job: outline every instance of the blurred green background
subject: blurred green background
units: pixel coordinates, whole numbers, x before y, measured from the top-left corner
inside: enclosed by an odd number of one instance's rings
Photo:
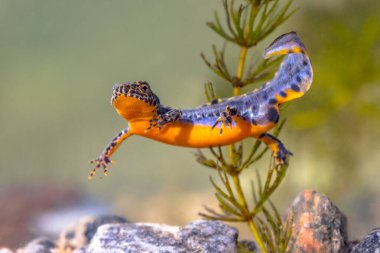
[[[12,207],[13,195],[7,193],[9,188],[31,186],[52,194],[57,187],[96,199],[111,206],[114,211],[134,221],[162,222],[181,225],[195,219],[204,206],[213,202],[213,192],[208,179],[214,172],[196,163],[193,154],[195,150],[170,146],[137,137],[129,138],[113,157],[118,162],[110,168],[110,176],[104,179],[100,172],[92,182],[87,177],[91,166],[86,162],[97,157],[111,138],[126,126],[126,122],[118,116],[110,104],[111,87],[116,82],[148,80],[163,104],[181,108],[193,107],[205,102],[203,86],[205,81],[212,80],[219,94],[224,97],[232,93],[229,85],[216,77],[204,64],[199,56],[201,51],[210,56],[212,44],[223,45],[223,41],[206,26],[204,22],[212,20],[214,10],[221,10],[220,0],[103,1],[99,0],[85,1],[0,0],[0,194],[6,195],[0,213]],[[291,5],[299,10],[257,48],[257,54],[277,36],[291,30],[297,31],[308,49],[314,67],[315,77],[312,88],[306,96],[289,104],[283,115],[289,120],[280,138],[294,154],[288,175],[275,198],[283,214],[297,193],[306,188],[312,188],[327,194],[348,217],[350,236],[358,239],[372,228],[380,225],[380,101],[380,2],[375,0],[359,1],[328,0],[320,1],[297,1]],[[231,45],[228,57],[233,67],[237,64],[237,50]],[[7,237],[0,235],[0,246],[9,244]],[[253,169],[267,170],[267,160]],[[255,174],[252,168],[244,175],[248,178]],[[65,204],[58,194],[56,198],[63,208]],[[15,219],[15,226],[19,226],[23,219]],[[26,211],[33,209],[33,201]],[[23,197],[34,199],[26,193]]]

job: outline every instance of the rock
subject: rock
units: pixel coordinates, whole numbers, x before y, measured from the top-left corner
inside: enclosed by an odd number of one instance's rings
[[[358,243],[352,248],[351,253],[380,253],[380,228],[379,228],[372,230],[363,240]]]
[[[43,237],[38,237],[40,238],[35,239],[30,242],[23,248],[18,250],[17,252],[20,253],[52,253],[54,249],[58,248],[57,247],[56,243],[53,241],[47,238]]]
[[[107,204],[99,201],[93,200],[88,197],[83,195],[80,200],[76,203],[68,204],[66,206],[59,208],[55,208],[52,210],[45,210],[37,213],[34,217],[33,221],[28,227],[36,233],[46,236],[50,238],[55,238],[59,236],[64,229],[66,229],[68,224],[72,224],[73,221],[77,221],[86,216],[100,216],[107,213],[113,213],[112,208]]]
[[[239,248],[244,250],[246,250],[242,252],[246,252],[246,251],[258,253],[258,249],[259,250],[255,242],[253,241],[245,240],[241,240],[243,241],[239,241]]]
[[[63,231],[60,236],[58,245],[62,249],[77,249],[86,246],[90,241],[92,239],[98,228],[100,226],[104,224],[125,223],[128,221],[124,218],[119,216],[113,215],[104,215],[102,216],[88,216],[81,219],[77,224],[70,227]]]
[[[327,252],[332,253],[339,253],[347,252],[348,244],[346,229],[346,218],[334,204],[324,195],[313,190],[306,190],[299,194],[292,204],[291,209],[293,212],[293,226],[292,235],[289,242],[288,247],[286,252],[291,253],[311,252],[316,253],[323,253]]]
[[[112,252],[138,253],[142,252],[149,253],[189,253],[193,252],[212,253],[237,253],[237,244],[238,230],[223,223],[215,221],[195,221],[182,228],[180,227],[156,224],[140,223],[110,224],[104,225],[99,227],[97,232],[86,250],[89,253]]]
[[[83,253],[121,252],[132,253],[191,253],[195,252],[210,253],[223,253],[254,252],[259,251],[254,242],[245,240],[238,242],[238,231],[222,222],[214,221],[195,221],[183,227],[144,223],[128,223],[126,219],[118,216],[110,215],[108,216],[91,216],[83,218],[75,225],[62,232],[58,243],[45,238],[39,238],[32,241],[23,248],[16,251],[18,253],[41,253],[60,252]],[[346,232],[346,219],[336,206],[324,195],[312,190],[306,190],[297,196],[291,207],[293,220],[293,229],[286,253],[304,253],[308,252],[315,253],[380,253],[380,228],[374,230],[360,242],[348,242]],[[0,253],[13,253],[8,248],[0,248]]]

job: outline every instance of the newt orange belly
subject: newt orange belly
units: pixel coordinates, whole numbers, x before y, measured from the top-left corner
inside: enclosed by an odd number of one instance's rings
[[[257,137],[273,128],[276,124],[270,123],[266,125],[255,126],[239,118],[235,118],[233,126],[223,126],[221,135],[219,129],[211,129],[211,126],[193,124],[189,122],[178,122],[171,123],[170,127],[164,127],[161,129],[155,128],[148,130],[149,124],[144,121],[130,123],[130,131],[137,135],[138,135],[171,145],[196,148],[203,148],[213,146],[221,146],[231,144],[242,140],[248,137]]]

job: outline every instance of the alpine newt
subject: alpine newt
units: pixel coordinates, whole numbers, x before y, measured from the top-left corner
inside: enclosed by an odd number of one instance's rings
[[[267,58],[278,55],[285,55],[279,69],[271,80],[255,91],[225,99],[220,99],[192,109],[176,109],[162,105],[158,97],[153,93],[147,81],[140,81],[125,83],[117,83],[113,86],[111,102],[118,114],[128,121],[128,126],[115,136],[97,159],[90,162],[97,164],[89,176],[89,180],[93,177],[97,170],[102,167],[106,176],[108,172],[108,165],[112,162],[110,158],[124,140],[133,135],[141,136],[172,145],[197,148],[228,145],[242,140],[248,137],[253,137],[265,143],[272,151],[277,165],[285,162],[287,156],[292,154],[287,150],[281,141],[267,132],[275,126],[279,119],[279,108],[280,104],[302,96],[311,86],[313,73],[310,61],[303,44],[295,32],[291,32],[278,37],[265,51],[263,56]]]

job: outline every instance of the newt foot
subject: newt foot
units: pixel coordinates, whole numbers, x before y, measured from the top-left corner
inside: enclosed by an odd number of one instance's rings
[[[97,159],[89,161],[92,164],[96,164],[96,165],[91,171],[89,176],[88,177],[89,180],[91,180],[96,173],[98,169],[102,167],[103,168],[103,172],[105,176],[108,176],[108,166],[110,163],[114,163],[113,161],[109,159],[109,157],[105,155],[102,155],[97,158]]]
[[[225,110],[226,111],[221,112],[219,117],[217,119],[213,125],[211,129],[213,129],[220,123],[223,125],[232,127],[233,120],[232,117],[238,115],[237,109],[236,108],[232,108],[229,106],[227,106]],[[222,134],[223,130],[221,126],[220,130],[220,134]]]
[[[291,151],[287,150],[283,144],[281,143],[277,143],[278,150],[277,151],[273,153],[273,155],[275,159],[275,165],[277,166],[282,165],[287,163],[287,156],[291,156],[294,154]]]

